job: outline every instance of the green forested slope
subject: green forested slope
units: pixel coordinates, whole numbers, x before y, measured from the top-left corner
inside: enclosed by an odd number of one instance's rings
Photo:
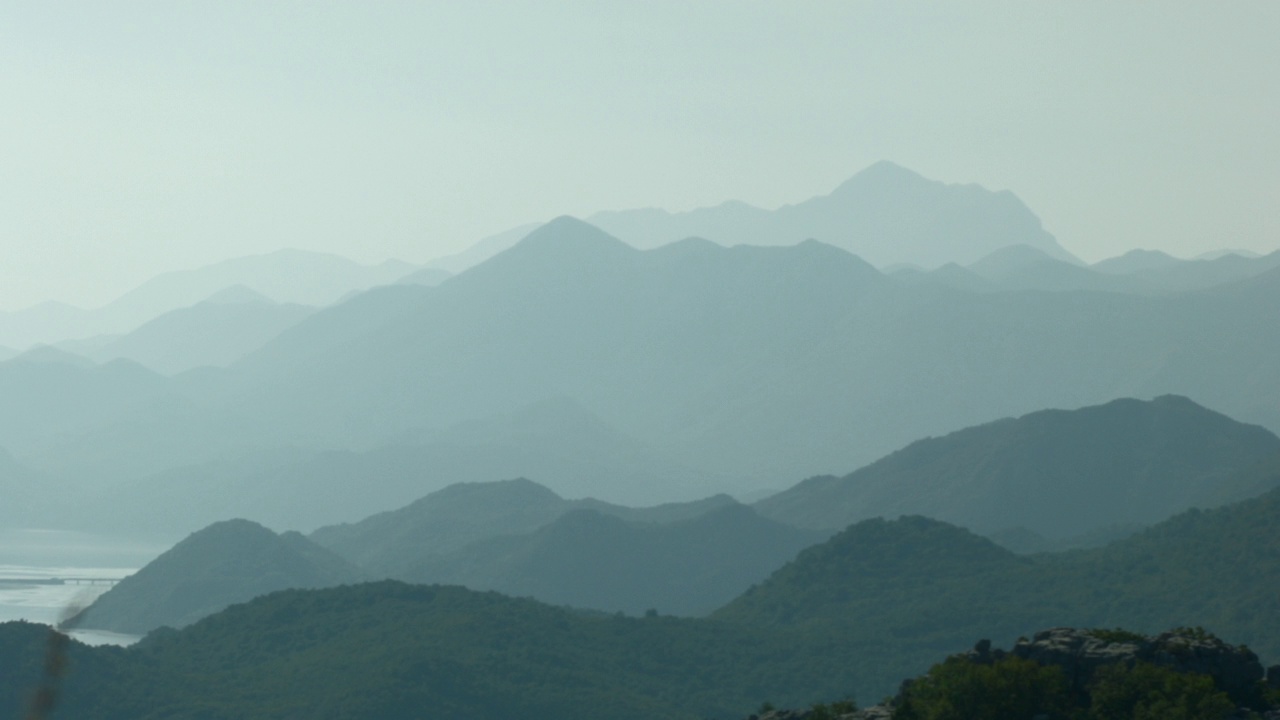
[[[1273,620],[1280,615],[1280,533],[1280,489],[1258,498],[1211,511],[1190,511],[1106,549],[1019,557],[963,529],[923,518],[866,521],[805,552],[766,581],[707,619],[593,615],[461,588],[412,586],[386,582],[311,591],[286,591],[230,608],[180,631],[159,631],[129,650],[78,648],[66,686],[69,719],[236,717],[253,718],[440,718],[743,717],[765,700],[792,706],[854,694],[866,703],[877,700],[945,654],[965,649],[984,636],[1003,644],[1047,626],[1122,627],[1144,633],[1193,624],[1252,647],[1267,664],[1280,659],[1280,632]],[[38,666],[30,656],[44,651],[28,625],[0,625],[0,667],[17,669],[0,683],[0,712],[13,707]]]

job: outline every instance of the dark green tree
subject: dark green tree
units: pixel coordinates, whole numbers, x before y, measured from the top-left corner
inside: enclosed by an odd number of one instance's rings
[[[1234,704],[1225,693],[1217,689],[1212,678],[1202,674],[1182,673],[1147,663],[1138,663],[1133,666],[1115,665],[1100,668],[1096,673],[1090,689],[1091,701],[1089,717],[1093,720],[1220,720],[1234,712]]]
[[[904,694],[902,704],[895,714],[895,720],[971,720],[978,717],[987,720],[1026,720],[1038,715],[1046,715],[1052,718],[1066,717],[1070,707],[1068,685],[1061,668],[1041,665],[1035,662],[1011,656],[990,664],[977,664],[962,658],[951,658],[935,666],[923,677],[910,684]]]

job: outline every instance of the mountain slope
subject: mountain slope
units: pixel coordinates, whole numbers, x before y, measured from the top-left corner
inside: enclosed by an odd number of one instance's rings
[[[53,343],[96,336],[126,333],[167,312],[191,306],[228,287],[242,285],[277,302],[314,306],[328,305],[353,292],[393,283],[419,268],[410,264],[393,260],[374,266],[363,265],[335,255],[299,250],[281,250],[276,252],[232,259],[199,268],[162,273],[100,308],[84,309],[54,302],[45,303],[15,312],[0,313],[0,344],[23,348],[39,343]]]
[[[755,505],[767,517],[804,527],[836,529],[869,517],[921,514],[987,533],[1022,526],[1050,539],[1062,539],[1116,526],[1154,523],[1190,507],[1219,505],[1257,494],[1262,488],[1229,486],[1227,479],[1263,460],[1280,457],[1280,438],[1260,427],[1241,424],[1181,397],[1164,396],[1149,402],[1122,400],[1072,411],[1044,411],[962,430],[943,437],[918,441],[844,477],[814,477]]]
[[[145,323],[128,334],[99,343],[83,353],[99,363],[123,357],[163,374],[170,375],[201,366],[225,366],[253,351],[314,312],[314,308],[295,304],[284,304],[241,297],[234,301],[227,295],[216,296],[192,306],[171,311]]]
[[[1245,639],[1264,659],[1280,657],[1280,636],[1270,619],[1279,608],[1273,587],[1280,572],[1280,540],[1270,528],[1280,517],[1280,488],[1262,496],[1209,511],[1191,510],[1108,547],[1085,551],[1020,557],[958,527],[918,517],[865,521],[804,552],[769,579],[715,613],[713,619],[754,627],[788,628],[795,634],[860,646],[869,652],[893,647],[893,656],[881,656],[888,673],[874,672],[881,682],[919,671],[929,653],[959,651],[969,637],[983,637],[1006,642],[1042,626],[1119,627],[1150,633],[1164,627],[1202,625],[1224,636]]]
[[[407,578],[411,569],[424,563],[429,557],[453,554],[475,542],[503,536],[517,536],[533,532],[575,510],[588,510],[633,522],[665,523],[695,518],[707,512],[736,503],[728,496],[717,496],[689,503],[674,503],[644,508],[625,507],[591,499],[567,500],[540,484],[522,478],[513,480],[454,484],[432,493],[398,509],[375,514],[356,522],[323,527],[310,534],[311,539],[363,567],[388,576]]]
[[[968,264],[998,248],[1021,243],[1036,247],[1058,260],[1080,263],[1061,247],[1025,205],[1008,191],[992,192],[975,185],[958,185],[932,181],[888,161],[868,166],[828,194],[770,211],[736,201],[677,213],[651,208],[594,213],[585,220],[638,248],[650,249],[690,237],[705,238],[721,245],[790,245],[812,238],[844,249],[882,267],[904,262],[930,268],[953,262]],[[471,267],[516,244],[533,226],[523,226],[485,239],[467,252],[441,261],[439,266],[455,272]]]
[[[361,580],[364,574],[344,560],[295,533],[277,534],[245,519],[219,522],[191,535],[96,599],[93,604],[74,619],[75,626],[141,635],[161,626],[182,627],[239,602],[281,589],[326,587]]]
[[[723,604],[791,559],[796,552],[818,540],[820,535],[765,520],[743,505],[728,505],[689,519],[662,524],[634,523],[593,510],[574,510],[530,533],[481,540],[447,554],[425,555],[401,574],[399,578],[416,582],[459,584],[477,590],[496,590],[509,595],[530,597],[553,604],[638,615],[649,610],[678,615],[701,615]]]
[[[311,591],[288,590],[233,607],[179,631],[156,633],[130,649],[70,647],[75,670],[64,682],[63,709],[71,715],[109,720],[144,717],[161,707],[169,716],[264,717],[344,715],[353,717],[414,718],[430,707],[433,717],[502,718],[672,717],[744,717],[766,699],[786,706],[845,696],[877,699],[893,692],[902,678],[920,674],[940,656],[965,650],[979,637],[1004,645],[1044,627],[1117,627],[1148,633],[1169,627],[1202,625],[1222,637],[1249,644],[1267,664],[1280,656],[1280,637],[1275,626],[1280,490],[1266,496],[1213,511],[1189,512],[1109,549],[1021,559],[962,529],[920,518],[866,521],[808,551],[708,620],[587,614],[460,588],[418,587],[386,582]],[[45,633],[31,625],[0,623],[0,664],[13,670],[0,677],[0,713],[25,702],[47,645]]]
[[[1203,291],[1153,296],[1092,292],[974,292],[887,277],[845,251],[813,241],[789,247],[724,247],[693,239],[642,252],[580,222],[565,219],[542,228],[510,250],[435,287],[399,286],[376,289],[316,313],[225,371],[189,372],[164,384],[181,401],[165,407],[96,404],[102,396],[87,392],[69,419],[92,413],[103,420],[95,426],[69,422],[41,427],[39,436],[4,440],[16,457],[37,470],[109,483],[270,447],[361,452],[424,438],[488,418],[510,417],[548,399],[565,398],[664,463],[714,481],[689,495],[777,488],[800,477],[847,472],[921,437],[1050,407],[1075,408],[1127,397],[1149,398],[1176,392],[1243,421],[1280,428],[1280,325],[1266,321],[1280,305],[1280,276],[1270,272]],[[665,499],[616,496],[620,482],[600,472],[595,481],[579,464],[577,493],[643,502]],[[0,405],[0,422],[31,436],[23,404]],[[580,425],[569,423],[553,429],[558,449],[581,447]],[[441,477],[435,487],[460,479],[493,479],[533,474],[518,468],[498,475]],[[28,390],[57,396],[55,385]]]

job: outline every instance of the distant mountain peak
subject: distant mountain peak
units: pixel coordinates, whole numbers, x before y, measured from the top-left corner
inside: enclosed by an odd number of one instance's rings
[[[836,187],[830,195],[834,196],[857,190],[861,185],[890,186],[900,186],[906,184],[915,184],[945,186],[942,182],[929,179],[910,169],[888,160],[880,160],[866,167]]]
[[[442,500],[483,496],[529,500],[561,500],[560,496],[548,488],[534,481],[521,477],[512,479],[495,481],[456,483],[434,492],[419,500],[415,504]]]
[[[1091,269],[1101,272],[1116,274],[1131,274],[1148,270],[1164,268],[1185,262],[1161,251],[1138,249],[1133,249],[1119,256],[1106,259],[1092,265]]]
[[[509,252],[524,254],[532,252],[547,253],[561,253],[577,255],[586,252],[630,253],[635,251],[632,247],[596,226],[574,217],[565,215],[555,218],[531,232],[516,244]]]
[[[12,358],[11,362],[22,362],[36,364],[62,365],[80,368],[87,368],[96,365],[93,361],[80,355],[49,345],[39,345],[31,349],[21,353]]]
[[[228,305],[237,304],[275,304],[274,300],[242,283],[237,283],[216,292],[209,296],[202,302],[214,304]]]
[[[1056,260],[1043,250],[1026,244],[1014,244],[995,250],[968,266],[969,270],[988,279],[997,279],[1009,274],[1018,272],[1034,265],[1056,262]]]

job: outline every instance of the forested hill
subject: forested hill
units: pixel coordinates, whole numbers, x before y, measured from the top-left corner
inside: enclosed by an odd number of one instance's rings
[[[811,550],[708,619],[638,618],[583,613],[459,588],[418,587],[389,582],[273,594],[229,609],[182,630],[157,632],[132,649],[74,647],[63,717],[87,720],[159,717],[420,717],[426,707],[436,717],[472,718],[703,717],[743,717],[765,700],[792,706],[850,694],[873,702],[941,657],[986,636],[1002,644],[1046,626],[1126,627],[1142,633],[1195,624],[1253,648],[1267,664],[1280,658],[1277,581],[1280,576],[1280,490],[1217,510],[1188,512],[1105,549],[1020,557],[964,530],[922,518],[864,521]],[[0,680],[0,710],[16,708],[40,669],[45,643],[31,625],[0,625],[0,662],[16,671]]]
[[[867,648],[893,648],[879,656],[885,668],[868,668],[880,681],[917,672],[928,655],[957,651],[968,637],[988,637],[1005,643],[1038,627],[1069,625],[1081,627],[1124,627],[1145,633],[1183,625],[1200,625],[1247,643],[1266,659],[1280,660],[1280,628],[1271,620],[1280,614],[1280,535],[1273,531],[1280,518],[1280,488],[1260,497],[1213,510],[1191,510],[1127,539],[1100,549],[1021,557],[963,529],[920,517],[865,521],[806,551],[770,578],[714,614],[712,618],[745,626],[786,628],[815,642],[839,642]]]
[[[181,627],[224,608],[273,591],[291,588],[318,588],[366,580],[368,575],[344,559],[296,533],[277,534],[249,520],[233,520],[217,523],[193,534],[97,598],[95,602],[74,620],[76,626],[142,635],[160,626]]]
[[[868,517],[917,514],[950,522],[985,534],[1021,527],[1056,541],[1119,526],[1150,525],[1191,507],[1211,507],[1252,497],[1279,483],[1280,477],[1261,476],[1249,481],[1245,473],[1260,462],[1280,459],[1280,438],[1263,428],[1238,422],[1181,396],[1162,396],[1150,401],[1123,399],[1076,410],[1045,410],[960,430],[941,437],[920,440],[844,477],[814,477],[754,505],[765,516],[799,526],[836,530]]]

